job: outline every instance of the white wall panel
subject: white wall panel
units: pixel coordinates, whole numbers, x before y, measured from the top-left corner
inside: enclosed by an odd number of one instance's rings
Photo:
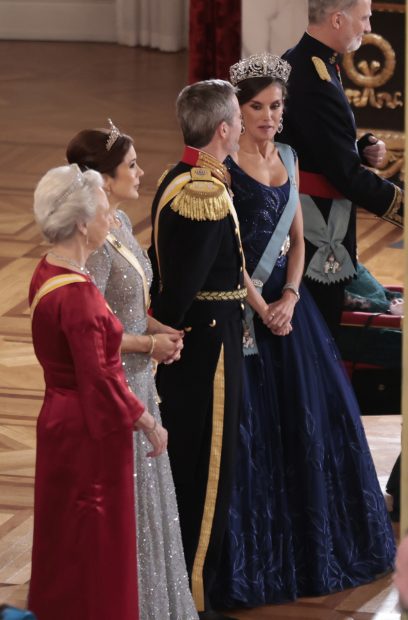
[[[0,0],[0,39],[56,40],[81,41],[116,41],[116,9],[114,0]]]
[[[307,26],[307,0],[242,0],[242,56],[268,51],[280,55],[299,40]]]

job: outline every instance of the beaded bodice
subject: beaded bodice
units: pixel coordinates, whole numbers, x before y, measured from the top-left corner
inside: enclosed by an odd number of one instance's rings
[[[231,175],[231,184],[234,197],[234,203],[240,223],[241,235],[248,273],[251,275],[259,261],[272,235],[288,201],[290,189],[290,183],[289,178],[282,186],[274,187],[263,184],[251,177],[234,162],[229,156],[225,162]],[[276,267],[285,266],[287,258],[283,256],[277,259]]]

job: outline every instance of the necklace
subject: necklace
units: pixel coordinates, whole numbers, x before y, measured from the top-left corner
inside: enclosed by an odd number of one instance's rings
[[[48,250],[48,255],[52,256],[58,260],[64,262],[80,271],[82,273],[89,275],[89,271],[85,268],[87,267],[82,266],[77,262],[76,261],[60,255],[51,250],[49,252]]]

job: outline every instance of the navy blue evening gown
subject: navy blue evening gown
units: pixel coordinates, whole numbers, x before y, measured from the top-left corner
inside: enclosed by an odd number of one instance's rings
[[[245,357],[244,372],[244,390],[236,475],[225,542],[213,597],[214,607],[256,606],[292,600],[300,596],[321,595],[366,583],[385,571],[392,569],[395,550],[393,534],[361,421],[359,408],[332,337],[306,287],[300,286],[300,300],[295,307],[292,333],[285,337],[276,337],[255,317],[255,330],[259,354]],[[226,162],[231,173],[235,204],[240,222],[243,245],[249,274],[253,272],[284,209],[289,195],[289,181],[277,189],[263,185],[247,175],[229,158]],[[286,280],[287,258],[280,256],[262,293],[268,303],[278,299]]]

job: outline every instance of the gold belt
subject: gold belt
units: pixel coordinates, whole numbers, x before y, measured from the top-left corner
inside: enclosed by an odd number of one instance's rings
[[[202,301],[224,301],[241,300],[246,299],[247,295],[247,291],[246,287],[242,288],[229,291],[201,291],[196,295],[195,299]]]

